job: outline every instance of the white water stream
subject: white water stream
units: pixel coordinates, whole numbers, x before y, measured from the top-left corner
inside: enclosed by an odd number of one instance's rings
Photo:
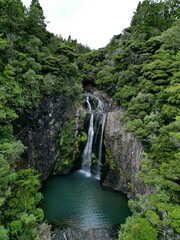
[[[82,156],[82,170],[83,170],[85,174],[90,176],[92,171],[92,164],[94,165],[93,175],[99,179],[100,179],[101,171],[102,152],[103,144],[103,138],[106,119],[106,115],[104,107],[104,104],[102,100],[89,94],[88,94],[86,95],[85,96],[85,100],[87,112],[90,116],[88,124],[88,136],[87,140]],[[92,153],[94,153],[94,156],[96,156],[96,164],[92,163]],[[95,143],[95,135],[97,139],[98,133],[99,135],[99,141]],[[96,154],[93,151],[93,147],[97,149]],[[96,127],[95,129],[95,123],[100,127]],[[98,147],[93,145],[98,144]],[[99,130],[100,132],[97,131]]]

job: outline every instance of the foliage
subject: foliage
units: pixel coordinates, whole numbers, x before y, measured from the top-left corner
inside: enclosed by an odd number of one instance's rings
[[[2,226],[0,226],[0,240],[9,240],[8,233],[6,229]]]
[[[9,233],[10,239],[18,239],[19,236],[21,236],[21,239],[35,239],[37,236],[35,229],[36,222],[41,222],[43,218],[43,214],[42,210],[36,207],[40,200],[42,196],[38,191],[40,187],[40,183],[38,179],[39,176],[31,169],[22,170],[17,173],[14,177],[11,182],[11,190],[10,188],[11,193],[7,197],[6,201],[2,207],[2,217],[1,221],[5,226]]]
[[[78,43],[69,36],[68,40],[53,35],[46,30],[45,16],[38,0],[32,0],[30,7],[27,10],[20,0],[0,0],[0,129],[0,212],[1,216],[0,223],[0,239],[38,239],[35,227],[37,223],[42,221],[43,213],[37,206],[42,196],[38,192],[40,187],[38,174],[32,169],[20,169],[19,162],[23,153],[26,149],[21,142],[15,138],[13,131],[15,124],[14,120],[18,118],[23,111],[30,112],[38,107],[44,97],[48,96],[61,95],[71,98],[75,104],[80,101],[82,92],[82,85],[91,84],[106,92],[120,105],[125,109],[124,120],[127,126],[127,130],[133,132],[144,145],[145,155],[138,178],[154,190],[152,195],[140,197],[129,203],[134,214],[127,221],[119,235],[119,239],[175,239],[179,231],[179,201],[178,194],[180,190],[179,186],[180,172],[179,158],[180,138],[179,132],[180,120],[180,111],[179,107],[180,99],[179,74],[180,64],[180,19],[179,0],[144,0],[139,3],[132,19],[130,27],[124,29],[122,33],[113,37],[111,41],[105,48],[91,51],[88,47]],[[87,137],[83,134],[77,139],[78,143],[73,141],[73,136],[75,121],[71,119],[60,131],[60,138],[59,143],[62,156],[55,169],[65,169],[72,165],[73,157],[72,149],[82,143]],[[114,164],[107,146],[106,151],[106,168],[114,169]]]
[[[110,168],[110,170],[114,170],[115,166],[115,164],[111,155],[111,153],[108,147],[106,137],[106,135],[104,140],[105,150],[105,161],[104,165],[106,166],[103,166],[109,170]]]
[[[60,137],[59,142],[60,156],[59,160],[56,162],[55,171],[56,172],[61,172],[72,167],[73,163],[73,146],[74,148],[73,140],[74,134],[73,134],[75,126],[75,122],[74,119],[69,119],[71,120],[67,121],[63,129],[60,129]]]
[[[148,185],[154,194],[137,199],[134,203],[130,202],[133,214],[132,218],[129,218],[124,226],[120,235],[120,239],[176,239],[179,232],[179,219],[178,215],[179,193],[180,189],[179,184],[180,175],[179,152],[180,145],[179,138],[180,125],[179,121],[180,111],[179,105],[180,101],[179,97],[180,95],[179,87],[180,77],[179,71],[180,67],[180,42],[179,38],[180,34],[180,15],[179,0],[170,0],[162,1],[144,0],[139,3],[132,19],[131,26],[123,30],[121,34],[114,36],[109,44],[103,49],[87,54],[83,56],[85,61],[82,67],[82,73],[86,73],[90,83],[105,91],[120,105],[125,108],[123,119],[126,124],[127,130],[133,132],[135,135],[143,144],[145,152],[139,175],[140,180]],[[123,174],[121,168],[119,173]],[[143,231],[142,226],[147,229]],[[106,151],[108,155],[108,149]]]
[[[120,232],[119,236],[119,240],[157,240],[157,236],[158,234],[155,228],[153,228],[147,220],[148,219],[142,218],[141,218],[138,216],[134,217],[128,217],[126,223],[122,228],[123,233]]]
[[[32,0],[29,8],[24,7],[21,0],[0,0],[0,93],[0,216],[1,214],[0,222],[0,238],[4,240],[7,239],[38,239],[35,226],[42,221],[43,217],[42,209],[36,208],[41,198],[39,191],[40,186],[39,179],[39,175],[32,169],[22,169],[20,162],[23,154],[26,148],[21,141],[15,138],[14,133],[16,126],[15,120],[24,112],[30,113],[35,110],[46,96],[62,95],[71,98],[75,106],[80,100],[82,91],[81,76],[78,70],[77,61],[78,56],[91,50],[87,47],[70,38],[66,40],[61,37],[55,36],[47,31],[45,17],[41,6],[38,0]],[[73,164],[68,155],[71,150],[72,132],[73,124],[70,124],[71,128],[61,134],[66,138],[67,144],[64,141],[61,150],[65,156],[63,166]]]

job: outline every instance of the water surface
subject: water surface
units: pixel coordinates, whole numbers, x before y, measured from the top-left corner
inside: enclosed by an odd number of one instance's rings
[[[44,198],[42,203],[42,207],[45,212],[45,218],[52,224],[61,226],[63,225],[73,227],[79,227],[83,229],[98,228],[110,228],[114,225],[119,224],[124,222],[128,215],[130,215],[130,211],[127,205],[127,199],[125,195],[119,192],[113,191],[109,189],[104,187],[100,184],[99,180],[92,176],[88,176],[81,170],[70,173],[65,176],[56,176],[52,177],[46,181],[43,187],[42,191]]]

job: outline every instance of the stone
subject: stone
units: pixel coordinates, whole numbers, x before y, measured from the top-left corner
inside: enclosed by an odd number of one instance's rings
[[[143,151],[143,147],[141,143],[137,141],[133,134],[126,131],[126,125],[121,121],[123,113],[123,111],[120,107],[113,110],[114,111],[109,111],[107,115],[106,125],[105,129],[106,147],[110,152],[113,162],[114,166],[114,170],[109,170],[103,182],[103,185],[122,192],[128,195],[129,198],[135,198],[138,194],[142,194],[148,191],[147,186],[141,182],[138,178],[138,174],[140,170],[141,166],[141,155]]]
[[[17,138],[21,140],[24,145],[27,146],[27,150],[23,156],[22,167],[26,168],[29,167],[33,167],[38,170],[41,174],[41,179],[42,181],[46,179],[52,175],[56,161],[59,159],[61,154],[59,145],[60,131],[71,116],[75,117],[76,110],[71,99],[66,97],[60,96],[56,96],[58,97],[45,98],[42,102],[38,109],[27,112],[21,114],[18,120],[15,124],[15,134]]]
[[[64,229],[56,228],[53,233],[52,236],[52,240],[91,240],[113,240],[117,239],[117,229],[115,232],[113,229],[99,228],[94,228],[86,230],[85,230],[78,228],[68,228]]]
[[[37,233],[40,240],[49,240],[53,239],[51,237],[51,226],[48,224],[44,222],[42,223],[37,225],[36,228]]]

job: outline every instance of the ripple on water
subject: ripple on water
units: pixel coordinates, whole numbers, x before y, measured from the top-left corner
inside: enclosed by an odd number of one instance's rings
[[[110,228],[114,225],[119,224],[124,222],[126,218],[130,215],[130,211],[127,205],[127,199],[125,195],[119,192],[113,191],[109,189],[102,186],[101,185],[98,179],[87,172],[83,170],[79,170],[69,174],[65,176],[55,176],[48,179],[44,184],[42,190],[44,197],[42,204],[45,213],[45,217],[51,224],[60,225],[66,225],[72,227],[81,227],[82,229],[99,228]]]

